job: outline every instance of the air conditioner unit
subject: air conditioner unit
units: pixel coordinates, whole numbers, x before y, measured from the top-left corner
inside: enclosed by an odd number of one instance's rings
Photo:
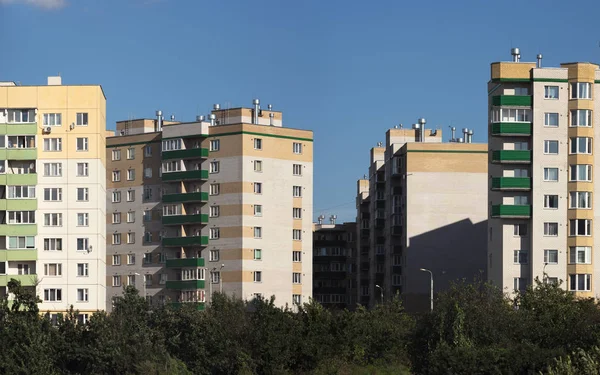
[[[47,127],[44,129],[46,133],[51,133],[52,128],[51,127]]]

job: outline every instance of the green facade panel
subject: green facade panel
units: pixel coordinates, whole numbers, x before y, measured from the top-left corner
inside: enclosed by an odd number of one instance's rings
[[[531,150],[497,150],[493,151],[492,158],[492,162],[507,163],[531,163]]]
[[[24,124],[0,124],[0,135],[36,135],[38,128],[36,123],[28,123]]]
[[[162,177],[162,181],[174,181],[195,180],[204,180],[208,179],[208,174],[209,176],[208,170],[193,170],[191,171],[187,171],[173,172],[163,173]]]
[[[33,274],[29,275],[0,275],[0,286],[7,286],[8,282],[12,279],[14,279],[18,281],[20,281],[22,286],[35,286],[37,281],[37,275]]]
[[[33,210],[37,210],[37,199],[0,199],[0,211],[5,210],[11,211],[22,210],[26,210],[30,211]]]
[[[176,203],[197,202],[207,202],[209,198],[208,192],[194,192],[192,193],[170,194],[166,194],[162,196],[163,203]]]
[[[195,214],[189,215],[182,215],[162,216],[162,225],[174,225],[195,224],[207,224],[209,219],[207,214]]]
[[[491,215],[492,217],[509,218],[529,218],[531,215],[531,205],[493,205]]]
[[[205,280],[175,280],[171,281],[167,280],[166,285],[167,289],[184,290],[200,289],[204,289],[205,285]]]
[[[492,102],[493,106],[532,106],[532,96],[507,95],[492,96]]]
[[[37,158],[37,148],[31,148],[27,149],[7,149],[5,150],[6,154],[6,160],[36,160]]]
[[[191,149],[164,151],[162,152],[161,156],[163,160],[178,159],[206,158],[209,154],[209,150],[206,148],[191,148]]]
[[[0,185],[8,185],[12,186],[17,185],[37,185],[37,174],[33,173],[34,174],[0,174]]]
[[[166,247],[175,247],[196,246],[207,246],[209,241],[208,236],[189,236],[187,237],[167,237],[162,239],[162,245]]]
[[[172,268],[195,267],[204,267],[205,263],[204,258],[178,258],[174,259],[167,259],[166,263],[166,267],[168,268]]]
[[[37,224],[0,224],[0,236],[19,236],[17,235],[26,236],[30,236],[37,235]]]
[[[37,249],[21,249],[19,250],[0,250],[0,261],[33,261],[37,260]]]
[[[531,123],[492,123],[492,135],[499,136],[532,136],[532,127]]]
[[[501,190],[531,190],[531,178],[525,177],[493,177],[492,180],[492,189]]]

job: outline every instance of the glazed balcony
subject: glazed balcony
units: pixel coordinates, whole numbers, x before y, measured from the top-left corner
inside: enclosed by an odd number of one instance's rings
[[[492,97],[492,106],[521,106],[532,107],[532,96],[526,95],[528,96],[514,95],[500,95]]]
[[[205,280],[175,280],[171,281],[167,280],[166,285],[167,289],[180,290],[204,289],[205,285]]]
[[[509,122],[507,123],[502,122],[498,123],[492,123],[492,136],[532,136],[532,126],[530,122],[524,123],[513,123]]]
[[[165,247],[175,247],[198,246],[207,246],[209,241],[208,236],[190,236],[186,237],[167,237],[162,239],[162,245]]]
[[[174,268],[197,267],[204,267],[205,263],[204,258],[176,258],[172,259],[166,259],[166,268]]]

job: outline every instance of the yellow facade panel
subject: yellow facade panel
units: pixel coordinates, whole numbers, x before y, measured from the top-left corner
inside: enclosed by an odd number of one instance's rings
[[[37,108],[38,104],[37,95],[38,87],[26,86],[18,86],[16,87],[10,87],[8,92],[7,99],[7,108]]]
[[[292,271],[298,273],[298,272],[302,272],[302,263],[300,262],[294,262],[292,265]]]
[[[581,236],[573,237],[575,236],[571,237],[568,237],[567,242],[568,247],[577,246],[593,246],[594,244],[593,237],[591,236]]]
[[[37,91],[38,105],[38,109],[41,111],[45,111],[49,109],[53,110],[60,109],[64,109],[71,108],[68,98],[68,90],[69,90],[67,86],[40,86]],[[96,105],[91,108],[97,107]]]
[[[293,241],[292,242],[292,250],[295,251],[302,251],[302,241],[299,241],[295,240]]]
[[[593,219],[594,217],[594,210],[590,209],[571,209],[567,210],[567,218],[570,219]]]
[[[491,79],[531,79],[531,70],[536,67],[536,63],[507,62],[497,62],[491,64]]]

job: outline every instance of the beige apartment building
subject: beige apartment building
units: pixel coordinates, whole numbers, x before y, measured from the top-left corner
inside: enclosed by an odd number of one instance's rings
[[[208,117],[198,116],[197,121],[188,123],[163,121],[160,113],[156,120],[146,119],[117,122],[117,136],[108,139],[109,181],[108,237],[118,234],[109,244],[107,253],[109,293],[108,302],[127,285],[135,285],[154,303],[194,303],[202,310],[214,291],[219,291],[245,299],[275,296],[277,304],[281,306],[307,301],[312,295],[312,132],[282,127],[282,112],[262,108],[256,99],[253,108],[222,109],[217,105]],[[124,159],[132,148],[134,158]],[[125,211],[136,217],[125,220]]]
[[[97,85],[62,85],[61,77],[48,77],[48,85],[34,86],[17,85],[13,82],[0,82],[0,294],[7,295],[7,282],[13,278],[19,280],[23,286],[33,288],[42,301],[39,305],[40,311],[50,313],[53,317],[68,310],[72,306],[80,312],[80,320],[85,320],[95,311],[104,309],[106,305],[105,264],[105,220],[106,170],[105,150],[106,130],[106,99],[101,87]]]
[[[455,138],[454,131],[449,143],[442,143],[442,133],[440,129],[426,130],[422,119],[413,129],[394,128],[387,131],[385,146],[382,142],[370,150],[369,177],[359,180],[357,186],[357,228],[358,303],[369,306],[399,295],[409,311],[422,311],[430,308],[430,273],[419,269],[432,271],[435,293],[447,288],[450,282],[464,278],[471,280],[477,276],[485,278],[486,258],[487,144],[471,144],[473,132],[465,129],[464,138]]]
[[[600,122],[600,100],[597,99],[595,89],[600,81],[599,65],[583,62],[562,64],[558,67],[542,67],[542,55],[537,55],[537,62],[520,62],[520,49],[514,48],[511,62],[496,62],[491,64],[491,79],[488,85],[490,170],[489,193],[488,273],[491,281],[508,291],[523,290],[537,278],[541,281],[554,282],[562,281],[565,288],[583,297],[596,297],[600,280],[595,278],[597,265],[595,258],[599,248],[595,244],[595,230],[599,224],[595,217],[593,198],[597,194],[598,185],[594,183],[593,169],[597,158],[593,149],[594,138],[599,131],[594,125]]]

